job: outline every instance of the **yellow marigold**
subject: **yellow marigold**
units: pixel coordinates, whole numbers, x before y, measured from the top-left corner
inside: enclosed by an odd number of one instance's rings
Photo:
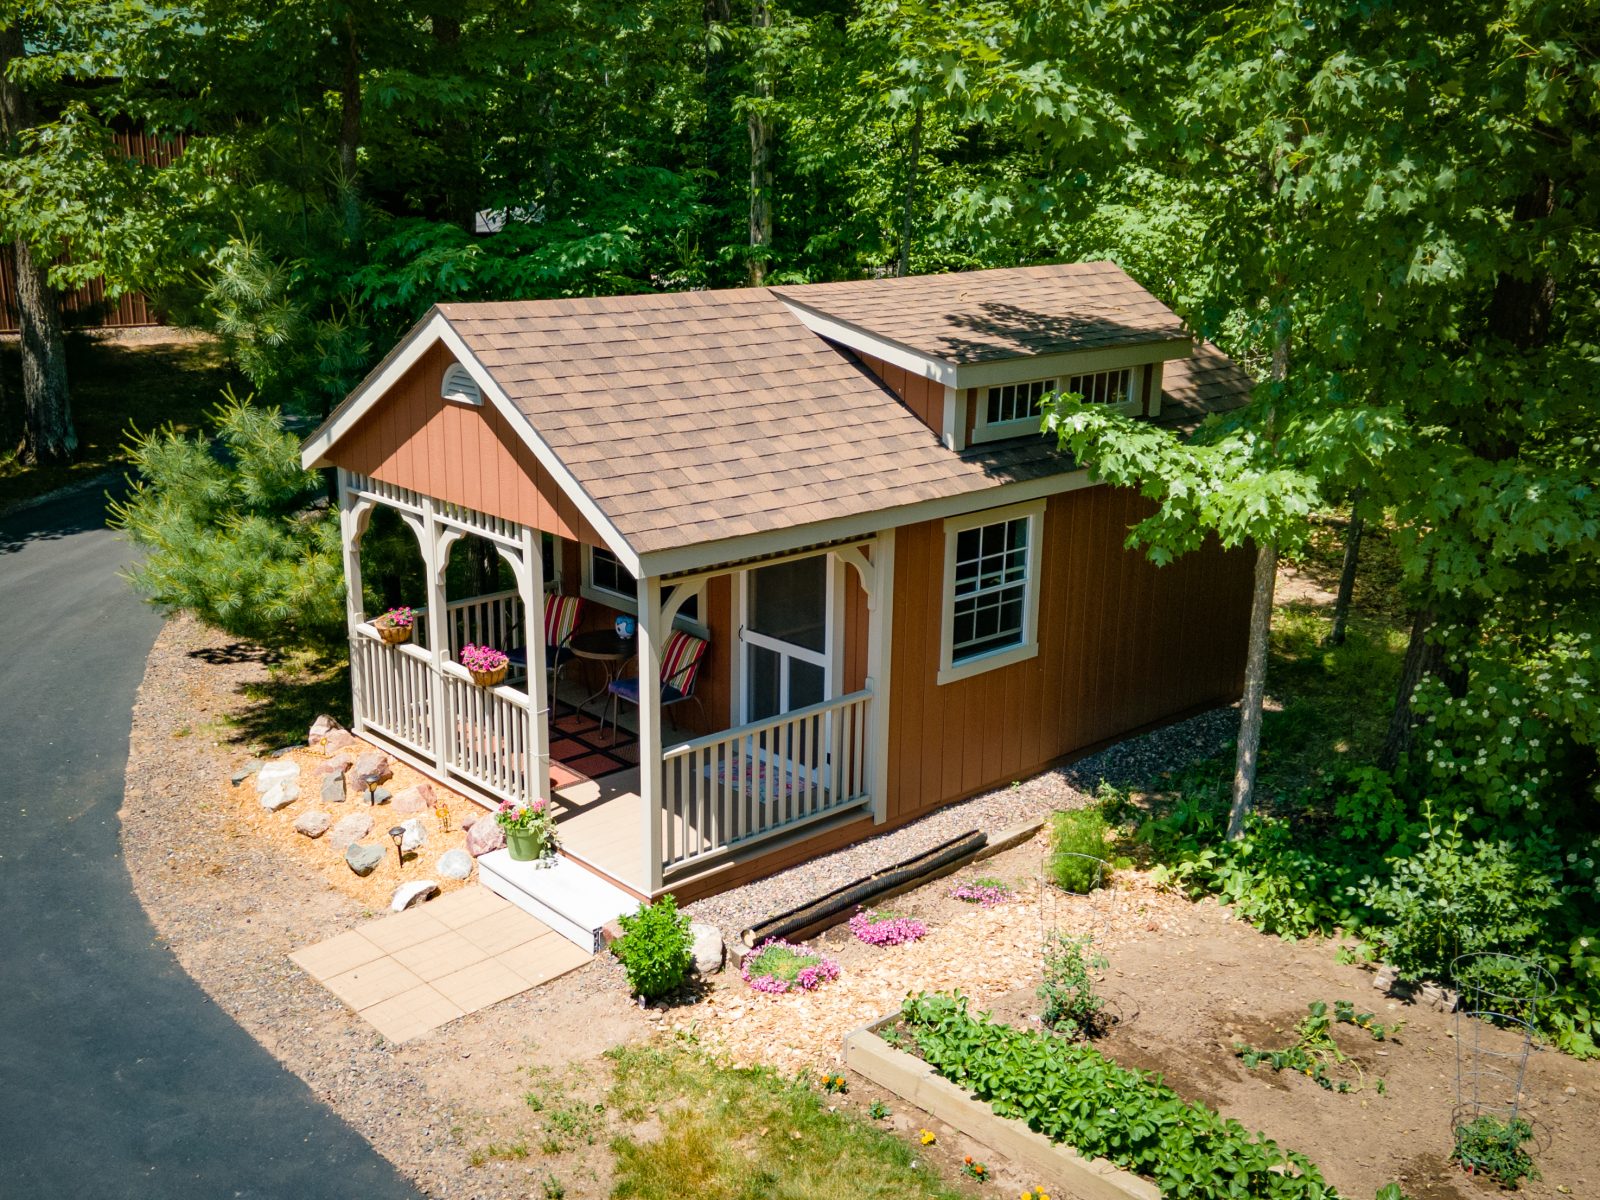
[[[920,1130],[920,1136],[921,1144],[925,1146],[930,1145],[935,1143],[937,1139],[936,1135],[931,1131],[925,1128]]]

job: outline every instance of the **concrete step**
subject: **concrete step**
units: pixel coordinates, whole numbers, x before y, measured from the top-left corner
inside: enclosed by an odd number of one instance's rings
[[[508,850],[500,849],[477,858],[480,883],[541,921],[588,953],[598,953],[602,947],[601,929],[619,916],[632,913],[640,906],[637,899],[562,855],[541,863],[513,861]]]

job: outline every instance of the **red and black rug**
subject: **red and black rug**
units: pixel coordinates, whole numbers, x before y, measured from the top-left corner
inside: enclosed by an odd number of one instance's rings
[[[597,779],[638,766],[639,744],[635,733],[620,728],[615,730],[607,723],[603,735],[599,719],[582,712],[561,715],[552,723],[550,753],[552,762],[589,779]]]

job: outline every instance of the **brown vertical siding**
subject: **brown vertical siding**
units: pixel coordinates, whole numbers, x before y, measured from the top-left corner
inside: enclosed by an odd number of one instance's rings
[[[455,360],[443,346],[434,346],[404,375],[350,433],[333,447],[329,460],[349,470],[546,531],[574,541],[603,544],[597,533],[493,405],[472,406],[447,402],[439,395],[442,374]]]
[[[1037,657],[941,686],[936,683],[941,632],[944,532],[940,520],[904,527],[897,533],[888,815],[894,823],[974,792],[1026,777],[1065,755],[1205,704],[1230,702],[1240,694],[1252,571],[1248,553],[1208,547],[1161,569],[1122,546],[1129,527],[1149,511],[1148,503],[1131,491],[1092,487],[1050,497],[1045,510]]]
[[[928,426],[937,435],[943,436],[944,398],[944,387],[935,381],[919,376],[869,355],[855,352],[864,365],[893,391],[918,419]]]

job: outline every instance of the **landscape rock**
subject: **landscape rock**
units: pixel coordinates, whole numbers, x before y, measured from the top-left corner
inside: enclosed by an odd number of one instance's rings
[[[282,781],[275,784],[259,797],[261,806],[268,811],[275,812],[294,802],[298,797],[298,787],[288,781]]]
[[[345,783],[342,773],[327,773],[323,779],[320,791],[320,799],[322,803],[331,804],[343,803],[346,798]]]
[[[306,748],[304,743],[291,743],[291,744],[274,749],[266,756],[272,760],[280,759],[295,750]]]
[[[474,824],[479,820],[479,816],[475,814],[470,814],[461,818],[458,823],[459,829],[464,833],[471,829]]]
[[[308,730],[307,740],[309,744],[314,745],[322,738],[342,729],[341,725],[332,717],[325,714],[317,717]]]
[[[366,810],[356,810],[341,818],[332,828],[328,836],[328,842],[337,849],[343,850],[370,833],[373,826],[372,816]]]
[[[252,758],[236,769],[231,776],[231,783],[237,788],[244,780],[257,773],[264,764],[260,758]]]
[[[332,818],[328,813],[316,810],[309,810],[300,814],[295,821],[293,826],[296,831],[315,840],[325,834],[332,824]]]
[[[344,750],[356,747],[359,743],[354,736],[344,730],[335,730],[324,737],[322,744],[323,753],[331,756]]]
[[[723,936],[717,927],[692,921],[689,928],[693,940],[691,951],[694,971],[704,976],[721,971],[724,963],[725,949]]]
[[[1398,970],[1392,965],[1384,964],[1377,970],[1372,986],[1376,989],[1387,993],[1392,990],[1398,979]]]
[[[379,787],[372,790],[368,798],[371,805],[384,805],[389,803],[392,797],[392,793],[386,788]]]
[[[432,788],[425,781],[403,790],[394,796],[391,809],[397,814],[406,815],[421,813],[432,809],[436,801]]]
[[[473,870],[473,859],[466,851],[459,849],[452,849],[440,857],[436,865],[437,872],[448,879],[467,879]]]
[[[379,846],[354,843],[347,847],[345,857],[347,864],[356,875],[363,877],[371,874],[381,862],[384,856],[384,850]]]
[[[255,784],[258,794],[264,794],[280,784],[294,781],[300,775],[300,766],[292,761],[279,760],[265,763],[255,773]]]
[[[393,912],[401,912],[419,900],[426,899],[437,893],[439,889],[437,882],[430,880],[418,880],[401,884],[395,891],[390,907]]]
[[[410,818],[400,823],[400,827],[405,830],[401,844],[401,854],[410,853],[419,849],[426,841],[426,831],[418,818]]]
[[[476,819],[466,835],[466,849],[475,857],[503,848],[506,844],[504,833],[497,821],[485,819]]]
[[[370,787],[375,787],[394,776],[394,768],[389,765],[389,756],[381,750],[369,750],[358,758],[350,769],[350,782],[364,791]]]

